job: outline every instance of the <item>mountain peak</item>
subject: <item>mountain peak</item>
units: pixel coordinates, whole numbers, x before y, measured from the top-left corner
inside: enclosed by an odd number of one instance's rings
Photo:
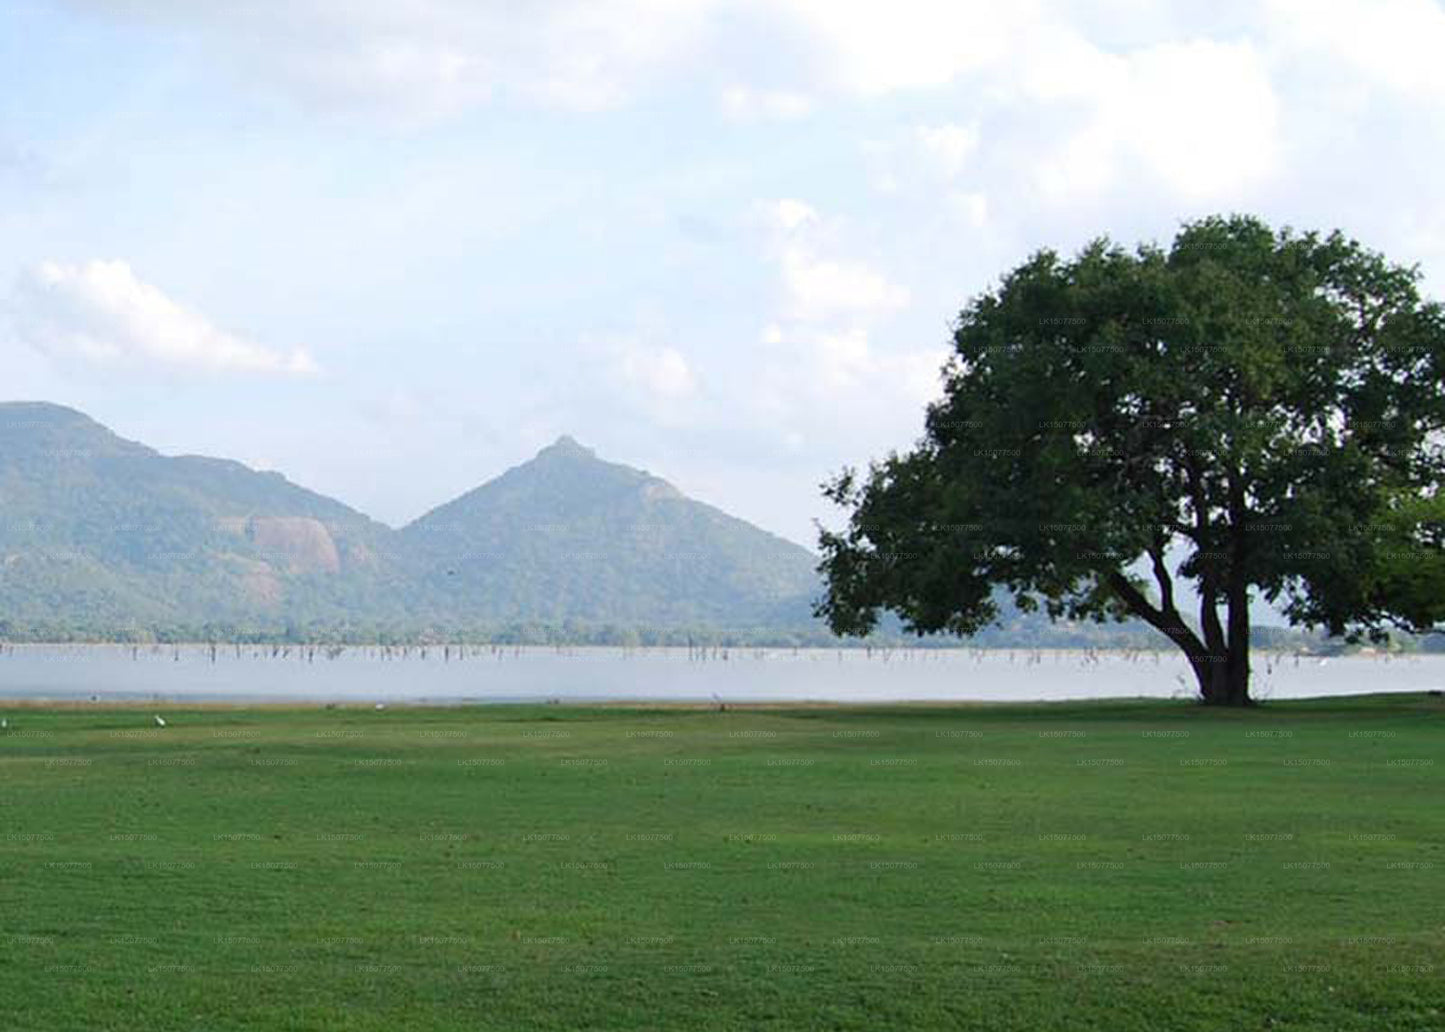
[[[569,435],[563,434],[552,444],[541,450],[538,454],[538,458],[548,455],[584,458],[596,458],[596,452],[580,444],[576,439]]]
[[[665,481],[645,471],[604,459],[565,434],[535,457],[420,517],[400,532],[405,553],[438,611],[478,625],[522,620],[641,627],[802,627],[811,625],[808,601],[817,590],[816,559],[807,551],[680,493]]]
[[[105,454],[154,455],[151,449],[120,437],[84,413],[66,406],[40,401],[0,401],[0,452],[23,453],[79,460],[91,455]]]
[[[45,401],[0,401],[0,417],[9,422],[17,422],[29,427],[69,425],[80,426],[99,426],[91,417],[73,408]]]

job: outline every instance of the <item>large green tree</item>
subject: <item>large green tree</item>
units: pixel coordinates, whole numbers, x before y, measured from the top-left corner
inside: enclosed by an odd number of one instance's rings
[[[1445,311],[1418,293],[1418,270],[1393,265],[1341,234],[1276,232],[1253,217],[1213,217],[1184,226],[1168,249],[1145,245],[1131,252],[1098,240],[1070,261],[1042,251],[969,304],[957,322],[942,398],[928,409],[925,435],[912,450],[837,476],[824,493],[851,512],[845,529],[820,535],[827,589],[817,610],[839,634],[866,634],[883,610],[895,611],[912,631],[971,634],[995,619],[1000,594],[1059,619],[1142,617],[1185,652],[1206,704],[1249,703],[1250,599],[1262,595],[1297,625],[1377,638],[1390,627],[1434,629],[1445,616],[1445,497],[1438,493],[1445,468]]]

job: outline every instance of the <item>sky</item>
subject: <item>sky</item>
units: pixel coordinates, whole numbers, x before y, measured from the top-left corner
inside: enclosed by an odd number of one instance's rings
[[[1167,243],[1183,221],[1218,212],[1246,212],[1301,229],[1341,229],[1401,264],[1420,264],[1427,294],[1445,296],[1445,11],[1437,0],[858,2],[851,0],[255,0],[241,5],[169,0],[0,0],[0,398],[62,402],[164,452],[220,455],[272,470],[397,526],[525,460],[563,433],[787,538],[812,546],[815,519],[837,523],[817,485],[919,437],[957,312],[1039,248],[1071,253],[1093,238]]]

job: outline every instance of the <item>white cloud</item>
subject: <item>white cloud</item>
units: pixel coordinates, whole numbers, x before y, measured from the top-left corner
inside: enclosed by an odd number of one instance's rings
[[[892,312],[907,306],[910,292],[864,263],[827,254],[829,239],[837,234],[837,227],[825,223],[813,206],[798,199],[783,199],[759,206],[774,234],[771,246],[779,268],[787,319],[821,324],[837,317],[866,317]]]
[[[859,426],[895,421],[902,412],[910,422],[924,401],[936,395],[944,348],[905,351],[878,350],[871,341],[874,324],[908,306],[909,291],[868,265],[846,255],[845,224],[823,216],[810,204],[793,198],[759,205],[772,232],[767,247],[778,271],[780,294],[778,310],[758,336],[757,366],[744,382],[740,409],[754,413],[755,426],[767,426],[791,447],[827,436],[847,435]],[[848,412],[847,427],[838,421],[839,412]]]
[[[405,119],[432,119],[460,113],[501,95],[541,105],[586,110],[616,106],[658,70],[685,60],[717,0],[564,0],[522,5],[474,0],[423,0],[409,4],[385,0],[254,0],[245,4],[199,4],[174,0],[130,0],[123,14],[147,17],[191,32],[226,57],[243,83],[278,87],[306,103],[387,111]],[[115,16],[116,6],[103,0],[75,0]]]
[[[854,327],[845,330],[803,334],[797,339],[815,384],[836,401],[841,390],[877,394],[913,413],[940,392],[939,375],[948,349],[941,347],[902,352],[881,352],[872,345],[869,333],[862,328]]]
[[[983,226],[989,219],[989,207],[987,194],[976,191],[954,191],[947,196],[946,202],[951,210],[968,225],[975,228]]]
[[[1439,100],[1445,97],[1445,9],[1435,0],[1332,0],[1326,4],[1315,0],[1270,0],[1266,8],[1275,36],[1295,48],[1319,53],[1332,62],[1363,73],[1369,78],[1399,92]]]
[[[794,199],[785,198],[765,207],[765,212],[773,223],[784,231],[791,233],[810,223],[818,222],[818,213],[813,207],[805,202]]]
[[[856,386],[873,370],[874,362],[869,348],[867,331],[861,328],[855,327],[839,332],[827,332],[814,335],[806,342],[816,380],[829,391]]]
[[[1002,3],[957,0],[944,4],[931,0],[896,0],[886,5],[867,0],[782,0],[780,7],[802,21],[825,46],[829,56],[829,74],[836,88],[870,96],[897,90],[932,88],[946,85],[964,73],[997,64],[1017,50],[1019,42],[1040,19],[1039,4],[1031,0],[1012,0]]]
[[[1100,25],[1148,25],[1148,33],[1120,33],[1134,41],[1177,31],[1180,7],[1150,14],[1130,0],[1097,0],[1076,6],[1042,0],[936,2],[932,0],[788,0],[725,6],[721,0],[559,0],[526,6],[480,0],[258,0],[244,5],[130,0],[121,16],[147,15],[190,33],[223,59],[245,84],[281,91],[308,104],[383,112],[405,121],[444,119],[496,100],[587,111],[615,107],[671,76],[726,83],[718,96],[724,115],[737,120],[802,119],[828,94],[867,97],[940,88],[966,81],[981,106],[1022,91],[1024,104],[1005,113],[1010,126],[1026,127],[1057,107],[1060,131],[1018,146],[1015,163],[1040,170],[1034,181],[1047,197],[1063,201],[1103,190],[1138,168],[1186,199],[1210,198],[1266,176],[1276,162],[1277,108],[1264,67],[1248,43],[1183,42],[1110,50],[1087,36]],[[1389,72],[1395,30],[1414,29],[1402,75],[1439,76],[1430,0],[1386,0],[1389,30],[1371,26],[1353,52],[1365,63]],[[917,143],[946,178],[958,178],[980,157],[977,122],[920,127]],[[1320,46],[1340,46],[1361,18],[1326,15],[1314,31]],[[787,89],[750,81],[748,70],[790,69]],[[878,175],[880,192],[906,189],[907,175]],[[1282,23],[1301,6],[1297,0],[1274,0]],[[75,0],[116,16],[116,6],[99,0]],[[748,36],[745,54],[734,54],[739,25]],[[1342,9],[1359,13],[1364,6],[1352,0]]]
[[[915,134],[920,148],[926,157],[935,162],[946,177],[953,178],[962,173],[979,145],[979,125],[975,122],[966,125],[948,124],[916,127]]]
[[[695,393],[697,386],[696,379],[685,357],[674,348],[630,344],[623,349],[621,359],[622,372],[626,379],[660,400],[673,401],[688,397]]]
[[[718,99],[729,118],[797,119],[812,113],[819,93],[871,96],[945,86],[965,75],[1014,67],[1019,53],[1071,13],[1039,0],[994,3],[989,0],[897,0],[885,6],[868,0],[776,0],[729,5],[720,0],[554,0],[530,5],[495,0],[254,0],[246,4],[202,4],[179,0],[71,0],[113,17],[144,18],[178,28],[220,55],[246,85],[276,88],[307,103],[382,110],[425,120],[457,114],[500,97],[584,111],[617,106],[662,74],[696,70],[698,63],[728,50],[729,22],[756,33],[746,57],[761,49],[799,80],[783,90],[744,80],[730,82]],[[740,62],[724,59],[719,64],[734,71]]]
[[[1123,177],[1144,173],[1169,192],[1191,201],[1228,196],[1267,179],[1280,163],[1279,105],[1262,54],[1251,44],[1198,41],[1160,44],[1120,56],[1084,49],[1074,50],[1072,65],[1054,65],[1048,74],[1025,79],[1032,100],[1069,102],[1078,107],[1080,126],[1038,163],[1038,182],[1046,194],[1058,200],[1110,189]]]
[[[1009,194],[1032,203],[1066,204],[1123,190],[1141,191],[1189,204],[1235,198],[1272,180],[1285,165],[1287,131],[1271,45],[1248,34],[1221,40],[1201,35],[1175,39],[1138,37],[1128,46],[1111,48],[1087,36],[1078,25],[1085,8],[1045,18],[1043,6],[1032,5],[989,16],[972,10],[958,17],[994,19],[991,35],[999,40],[999,50],[952,63],[959,83],[967,83],[966,117],[922,123],[862,143],[874,190],[889,197],[929,197],[946,202],[971,225],[981,225],[988,215],[985,195],[1005,200]],[[940,30],[954,15],[943,14],[898,28],[920,37]],[[904,89],[910,80],[903,75],[889,88]]]
[[[806,243],[794,242],[785,247],[781,257],[782,280],[787,299],[788,314],[791,318],[806,321],[823,321],[839,315],[869,315],[885,313],[906,307],[910,297],[908,289],[892,282],[882,274],[862,263],[834,260],[817,256]]]
[[[177,0],[71,0],[112,16],[149,18],[193,33],[227,57],[245,82],[279,86],[306,101],[389,109],[413,117],[437,117],[464,111],[500,94],[567,108],[593,109],[621,103],[643,82],[663,69],[690,66],[718,11],[750,22],[770,40],[798,39],[802,46],[793,67],[810,72],[818,87],[868,95],[947,84],[963,71],[999,62],[1041,18],[1034,0],[999,4],[966,0],[944,5],[932,0],[898,0],[886,6],[866,0],[792,0],[725,6],[721,0],[555,0],[527,5],[485,0],[253,0],[245,4],[211,4]],[[724,110],[745,117],[797,118],[812,110],[812,97],[800,90],[766,90],[742,81],[723,94]]]
[[[720,99],[722,110],[727,117],[737,121],[750,121],[768,119],[785,121],[801,119],[811,114],[815,106],[813,99],[808,94],[787,91],[757,90],[744,86],[733,86],[723,92]]]
[[[774,427],[779,434],[816,439],[845,436],[881,425],[911,426],[918,422],[923,406],[941,393],[940,372],[948,350],[942,346],[908,350],[886,350],[876,347],[869,332],[860,326],[818,329],[802,325],[777,328],[781,334],[762,358],[747,395],[746,406],[761,423]],[[839,422],[839,413],[848,413],[847,420]]]
[[[92,260],[75,266],[47,261],[21,274],[11,301],[15,332],[22,341],[52,356],[77,359],[95,365],[118,369],[142,365],[199,371],[274,374],[306,374],[318,371],[314,362],[302,349],[285,353],[261,346],[218,329],[199,314],[180,305],[156,287],[138,278],[126,262]]]

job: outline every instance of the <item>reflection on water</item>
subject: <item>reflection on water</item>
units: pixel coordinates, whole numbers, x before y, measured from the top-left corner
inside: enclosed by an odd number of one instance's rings
[[[371,647],[7,645],[0,649],[0,697],[36,699],[365,702],[456,702],[668,700],[877,702],[907,700],[1052,700],[1134,696],[1189,697],[1193,683],[1183,656],[1150,652],[1126,652],[942,649],[652,649],[485,646]],[[1253,658],[1253,694],[1260,699],[1439,689],[1445,685],[1445,656],[1319,658],[1259,653]]]

